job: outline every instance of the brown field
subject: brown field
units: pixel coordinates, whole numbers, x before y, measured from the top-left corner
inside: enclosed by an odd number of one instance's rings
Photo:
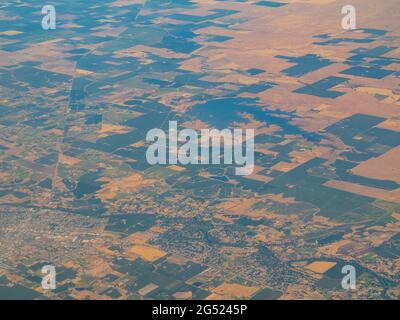
[[[317,262],[313,262],[305,267],[307,269],[312,271],[316,273],[322,274],[324,273],[336,265],[336,263],[334,262],[329,262],[319,261],[315,261]]]
[[[187,262],[188,261],[187,258],[181,257],[183,256],[178,256],[174,254],[173,254],[169,256],[168,255],[167,259],[169,262],[181,265],[185,265]]]
[[[103,200],[109,200],[115,197],[120,193],[125,194],[134,191],[138,190],[141,188],[149,186],[154,184],[158,180],[144,179],[141,174],[136,174],[136,173],[132,175],[125,178],[117,179],[113,180],[107,184],[100,190],[96,193],[98,197]]]
[[[393,213],[392,215],[396,220],[400,221],[400,213]]]
[[[259,199],[254,198],[250,199],[231,198],[217,205],[217,208],[221,210],[221,213],[225,214],[242,215],[254,217],[262,217],[266,215],[267,211],[263,209],[257,210],[253,210],[252,207]]]
[[[258,287],[251,287],[238,284],[237,284],[224,283],[213,289],[215,296],[209,296],[210,299],[216,298],[219,299],[230,299],[249,298],[258,291]]]
[[[118,134],[127,133],[129,130],[129,128],[120,125],[116,125],[108,123],[102,123],[101,129],[100,129],[99,133],[102,134]]]
[[[51,129],[53,130],[48,130],[47,133],[49,134],[62,135],[63,133],[63,131],[59,129]]]
[[[400,183],[400,146],[394,148],[382,155],[378,157],[367,160],[357,166],[351,170],[354,174],[371,178],[375,179],[386,180],[391,180]]]
[[[243,178],[250,179],[267,183],[274,179],[273,178],[259,174],[258,173],[264,170],[265,170],[265,168],[260,166],[255,166],[253,171],[252,174],[246,176]]]
[[[152,246],[144,245],[136,245],[132,247],[127,251],[128,256],[134,254],[132,255],[138,256],[143,259],[150,262],[155,261],[164,256],[168,253],[162,250]]]
[[[7,31],[0,32],[0,35],[4,35],[11,36],[16,35],[24,33],[19,31],[13,30],[9,30]]]
[[[87,274],[91,275],[91,276],[100,278],[105,276],[113,271],[108,262],[102,259],[98,258],[93,261],[91,261],[91,264],[87,271],[86,270]]]
[[[143,296],[149,293],[158,288],[159,287],[155,284],[151,283],[147,285],[138,291],[139,294]]]
[[[394,131],[400,131],[400,120],[396,119],[389,119],[377,125],[377,127],[386,129]]]
[[[191,299],[192,297],[192,292],[190,291],[186,291],[184,292],[177,292],[174,294],[175,298],[180,299]]]
[[[186,169],[187,168],[180,166],[176,165],[173,165],[166,167],[171,170],[181,172],[181,171],[185,171]]]
[[[270,227],[267,227],[262,229],[262,232],[258,233],[254,238],[255,240],[260,241],[266,243],[275,242],[281,240],[279,239],[284,239],[285,235],[281,232],[275,229]]]
[[[63,164],[70,165],[74,165],[78,164],[81,160],[78,158],[67,156],[63,154],[60,154],[59,157],[59,162]]]
[[[293,204],[297,201],[295,201],[295,198],[291,197],[284,197],[283,194],[270,194],[272,195],[268,195],[268,199],[270,199],[276,202],[278,202],[286,204]]]
[[[130,235],[127,239],[133,243],[134,244],[146,244],[146,242],[153,238],[154,235],[150,232],[146,231],[147,232],[137,232]]]
[[[76,69],[75,72],[79,75],[87,76],[88,75],[93,74],[93,72],[91,71],[86,70],[82,69]]]
[[[341,240],[322,247],[318,250],[324,254],[335,256],[341,248],[352,243],[352,241],[350,240]]]
[[[290,171],[299,165],[298,163],[290,163],[282,161],[272,167],[271,169],[283,172],[288,172]]]
[[[371,187],[356,184],[349,182],[344,181],[330,180],[323,185],[344,191],[353,193],[382,200],[391,202],[400,203],[400,189],[390,191],[382,189]]]
[[[315,291],[315,288],[314,290],[305,285],[300,285],[294,284],[296,285],[289,285],[285,293],[278,299],[281,300],[323,300],[324,298],[320,293]]]
[[[115,256],[117,256],[117,253],[105,247],[99,246],[100,247],[96,247],[96,250],[106,255]]]

